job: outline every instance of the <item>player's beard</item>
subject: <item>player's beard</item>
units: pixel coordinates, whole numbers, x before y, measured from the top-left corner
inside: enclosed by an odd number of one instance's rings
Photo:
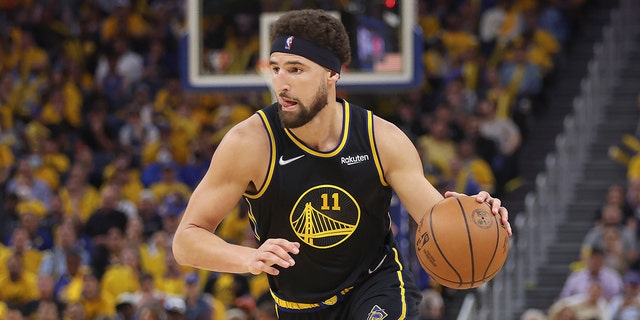
[[[283,127],[291,129],[300,127],[306,124],[310,121],[326,106],[328,102],[327,100],[328,96],[326,84],[323,82],[321,86],[318,89],[309,107],[308,107],[297,99],[296,101],[298,105],[295,112],[282,112],[282,105],[278,105],[278,114]],[[288,99],[292,99],[281,92],[280,96]]]

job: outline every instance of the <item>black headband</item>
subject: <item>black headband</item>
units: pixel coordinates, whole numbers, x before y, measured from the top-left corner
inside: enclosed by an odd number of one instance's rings
[[[340,60],[333,52],[326,48],[319,46],[312,42],[295,36],[280,36],[274,39],[271,49],[271,53],[278,52],[294,54],[304,57],[330,70],[340,73],[341,69],[341,64]]]

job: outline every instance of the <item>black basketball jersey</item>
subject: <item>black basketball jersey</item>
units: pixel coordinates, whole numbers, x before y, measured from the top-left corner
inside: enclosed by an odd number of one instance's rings
[[[321,152],[310,148],[290,131],[282,126],[277,113],[278,107],[276,103],[258,111],[270,139],[271,151],[268,174],[263,185],[257,193],[244,195],[249,207],[249,214],[256,237],[260,243],[269,238],[282,238],[301,243],[300,252],[292,257],[297,261],[294,266],[286,269],[280,268],[279,276],[268,276],[273,293],[286,300],[311,303],[323,300],[336,294],[343,289],[353,286],[379,264],[387,249],[386,245],[393,239],[390,229],[389,205],[392,191],[384,177],[375,144],[372,112],[339,99],[343,106],[343,130],[340,143],[333,151]]]

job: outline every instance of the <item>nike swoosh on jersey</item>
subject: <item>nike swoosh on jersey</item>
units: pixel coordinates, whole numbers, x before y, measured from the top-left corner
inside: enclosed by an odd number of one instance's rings
[[[386,253],[385,255],[378,264],[372,271],[372,269],[368,269],[368,273],[371,274],[377,270],[382,264],[386,258],[387,257]]]
[[[282,155],[279,160],[279,164],[283,166],[288,164],[301,158],[305,156],[304,154],[293,158],[288,159],[284,160]]]

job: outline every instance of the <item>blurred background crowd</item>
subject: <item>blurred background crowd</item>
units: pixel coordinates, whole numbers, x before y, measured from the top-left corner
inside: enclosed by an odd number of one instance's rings
[[[0,5],[0,231],[0,319],[276,319],[265,276],[220,274],[178,266],[171,252],[171,240],[190,194],[209,166],[210,157],[228,129],[271,101],[266,92],[188,92],[181,87],[179,43],[185,27],[184,0],[1,0]],[[499,197],[519,187],[518,152],[526,142],[530,119],[545,109],[545,88],[553,84],[558,57],[569,46],[587,0],[418,0],[417,20],[423,36],[424,83],[421,87],[383,96],[341,92],[348,100],[369,108],[403,128],[420,150],[427,178],[441,190],[453,190],[470,194],[486,189]],[[203,24],[204,49],[229,61],[213,66],[210,53],[203,63],[213,73],[241,73],[254,70],[258,52],[258,13],[310,7],[350,11],[362,1],[238,0],[234,11],[210,14]],[[240,204],[215,232],[230,242],[256,246],[244,207]],[[447,296],[456,293],[437,286],[422,273],[419,282],[425,298],[422,305],[424,319],[443,319]],[[374,2],[382,11],[395,1]],[[614,215],[603,212],[601,220]]]

